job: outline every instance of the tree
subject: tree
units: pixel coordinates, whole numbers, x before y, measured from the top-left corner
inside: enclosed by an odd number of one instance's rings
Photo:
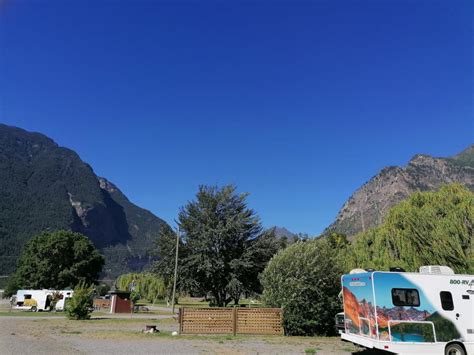
[[[167,301],[171,301],[173,287],[174,277],[176,242],[177,234],[167,225],[160,229],[155,245],[156,245],[155,253],[158,257],[158,261],[155,262],[152,267],[153,273],[157,275],[163,282],[166,294]],[[177,286],[178,294],[187,290],[191,292],[196,290],[196,284],[193,279],[188,280],[184,277],[183,262],[187,256],[187,250],[184,246],[181,238],[179,241],[178,272]]]
[[[90,319],[90,315],[93,309],[93,296],[94,290],[92,286],[88,286],[84,281],[81,281],[74,289],[73,297],[67,301],[65,310],[67,318],[73,320],[83,320]]]
[[[9,292],[20,288],[27,289],[40,289],[44,288],[57,289],[72,288],[82,281],[89,284],[95,282],[104,264],[104,259],[89,240],[88,238],[81,234],[63,230],[50,233],[44,233],[34,237],[25,244],[23,251],[18,261],[17,269],[11,280]]]
[[[212,304],[218,306],[226,306],[232,299],[237,303],[242,293],[258,292],[261,288],[258,279],[258,275],[264,268],[269,259],[278,249],[279,243],[272,232],[263,232],[260,222],[254,211],[248,208],[246,202],[247,194],[237,194],[235,186],[230,185],[220,188],[213,186],[201,186],[194,201],[190,202],[182,208],[179,214],[179,224],[182,235],[179,251],[179,274],[178,279],[182,289],[205,295],[209,293],[213,296]],[[168,280],[172,281],[172,271],[174,267],[174,248],[176,244],[175,234],[170,230],[163,233],[158,241],[160,252],[160,260],[156,265],[154,269]]]
[[[420,192],[412,194],[409,198],[391,209],[383,224],[378,227],[356,236],[355,242],[348,255],[351,267],[373,268],[380,270],[386,270],[393,266],[402,267],[408,271],[417,271],[420,266],[436,264],[449,266],[459,273],[474,273],[474,194],[466,188],[458,184],[451,184],[443,187],[437,192]]]
[[[165,285],[162,279],[153,274],[149,272],[142,273],[131,273],[122,275],[117,279],[116,284],[117,289],[125,291],[130,290],[130,286],[134,283],[134,291],[139,294],[141,298],[154,303],[158,299],[164,299],[166,295],[166,290]]]
[[[289,335],[329,335],[334,334],[334,317],[341,307],[338,297],[340,290],[340,278],[342,274],[342,270],[338,263],[339,252],[327,238],[295,243],[277,253],[270,261],[261,276],[261,281],[264,289],[263,294],[263,301],[267,307],[283,307],[285,333]]]

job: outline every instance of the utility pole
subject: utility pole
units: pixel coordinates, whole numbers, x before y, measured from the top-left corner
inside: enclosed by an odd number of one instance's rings
[[[175,261],[174,280],[172,296],[172,312],[174,315],[175,309],[175,299],[176,291],[177,275],[178,259],[179,239],[179,224],[176,229],[176,250]]]

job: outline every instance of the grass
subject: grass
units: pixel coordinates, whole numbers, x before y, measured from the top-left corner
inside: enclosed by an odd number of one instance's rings
[[[306,348],[305,350],[305,354],[316,354],[317,352],[318,351],[314,348]]]
[[[0,317],[3,316],[26,317],[55,317],[62,318],[66,315],[62,312],[40,312],[20,311],[16,310],[11,312],[7,311],[1,311],[0,313]]]
[[[65,312],[35,312],[19,310],[15,310],[9,311],[5,310],[0,312],[0,317],[4,316],[27,317],[59,317],[57,318],[65,317]],[[132,315],[128,314],[129,317],[133,319],[134,315],[141,315],[158,316],[165,315],[172,316],[174,313],[163,311],[158,310],[156,311],[143,312],[133,313]],[[92,313],[92,317],[104,317],[106,318],[112,315],[108,312],[95,311]],[[127,316],[127,314],[122,314],[120,315]]]
[[[74,331],[60,330],[60,333],[63,334],[82,334],[82,332],[80,331]]]
[[[156,323],[169,325],[172,324],[177,324],[177,321],[172,318],[156,319],[158,318],[99,318],[94,318],[94,317],[89,320],[79,321],[76,322],[92,323],[91,322],[98,324],[110,325],[111,324],[126,324],[130,323],[133,324],[137,323],[144,324]]]

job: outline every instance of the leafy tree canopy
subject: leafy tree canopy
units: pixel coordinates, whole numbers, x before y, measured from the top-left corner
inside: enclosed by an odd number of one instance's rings
[[[457,273],[474,273],[474,194],[464,187],[458,184],[451,184],[443,187],[437,192],[421,192],[411,195],[408,199],[391,209],[385,221],[381,226],[358,235],[348,257],[350,267],[372,268],[382,270],[386,270],[393,266],[399,266],[410,271],[417,271],[421,265],[447,265],[453,268]]]
[[[289,335],[329,335],[334,333],[334,316],[340,309],[340,303],[338,297],[340,290],[340,278],[342,270],[339,264],[340,255],[344,250],[342,246],[338,249],[334,248],[333,241],[326,238],[302,242],[298,242],[281,251],[271,259],[260,278],[264,288],[263,299],[266,305],[272,307],[282,307],[284,312],[284,321],[285,333]]]
[[[224,306],[233,300],[237,303],[242,293],[260,292],[261,288],[257,275],[262,272],[267,262],[278,249],[280,245],[272,231],[263,232],[260,222],[254,211],[248,208],[246,202],[247,194],[237,194],[235,186],[230,185],[220,188],[213,186],[201,186],[194,201],[190,202],[183,207],[179,215],[179,223],[182,234],[181,243],[179,250],[179,280],[182,289],[206,295],[210,293],[216,306]],[[155,266],[155,270],[167,280],[172,281],[172,271],[174,267],[174,254],[176,242],[176,236],[171,230],[163,231],[158,240],[158,246],[161,259]]]
[[[72,288],[82,281],[88,284],[95,282],[104,264],[104,259],[89,240],[88,238],[81,234],[63,230],[42,234],[34,237],[27,242],[19,259],[17,269],[11,280],[8,290],[11,294],[17,289],[40,289],[44,288],[57,289]]]
[[[117,279],[116,284],[117,289],[125,291],[131,290],[133,284],[133,291],[140,295],[141,299],[145,299],[151,302],[154,302],[158,299],[164,299],[166,295],[166,289],[165,284],[162,278],[158,277],[154,274],[150,273],[131,273],[122,275]]]

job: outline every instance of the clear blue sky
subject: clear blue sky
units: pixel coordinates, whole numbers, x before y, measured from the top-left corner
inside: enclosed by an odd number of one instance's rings
[[[194,197],[199,184],[236,184],[241,192],[250,192],[249,203],[261,217],[263,224],[285,226],[293,231],[317,234],[333,221],[340,207],[353,191],[387,165],[404,165],[416,153],[444,156],[455,154],[474,141],[473,111],[473,20],[474,6],[472,1],[237,1],[78,1],[0,0],[0,122],[47,134],[61,145],[72,148],[101,175],[116,183],[133,202],[172,222],[181,206]]]

